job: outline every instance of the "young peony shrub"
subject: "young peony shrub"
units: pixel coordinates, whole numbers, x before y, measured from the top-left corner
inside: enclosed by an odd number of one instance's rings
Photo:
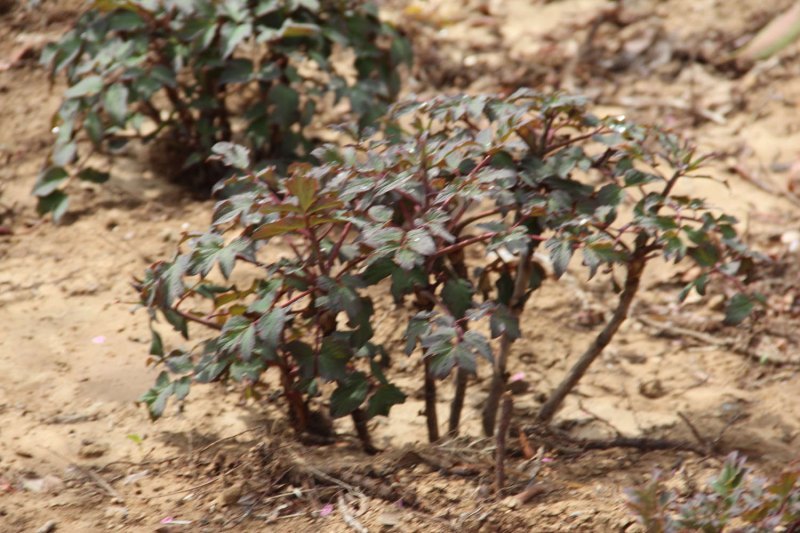
[[[266,387],[263,374],[276,373],[291,421],[299,432],[307,431],[313,405],[328,403],[332,417],[350,416],[369,447],[366,421],[404,400],[406,394],[390,382],[384,370],[387,354],[374,334],[373,298],[381,288],[413,308],[406,331],[406,355],[421,349],[429,438],[440,438],[436,406],[436,382],[454,374],[456,389],[448,422],[448,433],[457,434],[470,374],[477,372],[480,359],[491,365],[492,381],[483,416],[484,431],[493,433],[498,402],[505,389],[510,346],[536,324],[520,325],[520,316],[529,296],[548,280],[539,257],[548,255],[557,280],[578,259],[589,277],[602,272],[620,293],[616,312],[539,412],[539,420],[547,422],[626,317],[647,264],[657,260],[694,262],[698,276],[683,290],[704,292],[712,275],[735,279],[745,274],[753,260],[736,237],[735,220],[696,198],[675,194],[676,183],[694,176],[703,159],[674,135],[655,128],[641,128],[617,118],[596,119],[579,98],[521,90],[510,96],[443,97],[425,102],[410,101],[394,106],[377,134],[357,140],[343,147],[326,146],[316,150],[319,165],[296,164],[280,179],[272,168],[250,171],[245,148],[218,144],[219,155],[241,172],[217,186],[220,197],[207,233],[187,235],[174,258],[151,265],[140,285],[141,301],[154,321],[161,316],[186,336],[189,321],[217,332],[197,351],[165,351],[155,329],[151,354],[167,368],[143,399],[154,417],[162,415],[168,396],[186,397],[191,383],[233,379],[255,394]],[[742,292],[728,301],[727,318],[731,323],[743,320],[757,299]],[[243,263],[258,272],[255,281],[244,284],[231,274]],[[209,276],[216,266],[222,277]]]
[[[393,28],[379,19],[376,6],[369,1],[269,0],[141,0],[123,1],[95,0],[61,41],[45,48],[42,59],[54,75],[64,73],[69,84],[53,123],[57,133],[52,153],[32,192],[39,198],[39,211],[60,220],[69,205],[65,186],[74,179],[95,182],[106,182],[109,174],[87,165],[88,159],[96,152],[113,152],[130,139],[160,140],[168,150],[173,169],[193,184],[215,183],[223,170],[206,161],[215,143],[234,141],[249,146],[255,161],[296,159],[308,155],[314,144],[305,131],[319,116],[319,109],[341,100],[348,100],[351,114],[363,127],[382,115],[400,87],[400,65],[411,62],[410,44]]]

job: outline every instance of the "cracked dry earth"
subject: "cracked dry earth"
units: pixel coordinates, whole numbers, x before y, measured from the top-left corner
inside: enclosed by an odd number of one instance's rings
[[[614,4],[593,0],[388,3],[386,12],[415,38],[421,64],[410,78],[411,92],[504,91],[519,85],[567,87],[591,96],[599,113],[626,114],[643,121],[664,120],[709,150],[723,154],[708,170],[717,180],[692,182],[692,188],[738,216],[751,244],[777,261],[760,279],[772,307],[763,324],[720,330],[719,299],[698,297],[678,306],[675,295],[682,273],[672,268],[651,268],[631,318],[559,413],[555,422],[574,438],[653,437],[699,444],[691,428],[717,453],[617,448],[586,451],[543,440],[539,491],[524,504],[491,496],[490,443],[480,439],[477,414],[486,388],[479,382],[469,400],[464,438],[437,446],[426,446],[418,359],[395,357],[394,378],[411,395],[387,420],[376,421],[376,443],[387,451],[374,457],[363,456],[343,424],[339,443],[325,448],[295,444],[272,404],[242,402],[236,388],[198,387],[181,410],[173,406],[162,420],[152,424],[134,400],[153,383],[157,370],[146,365],[149,336],[145,314],[131,312],[135,296],[128,283],[151,262],[170,255],[182,231],[205,227],[212,203],[196,201],[160,177],[145,149],[133,149],[114,161],[112,183],[77,191],[68,221],[59,227],[37,219],[29,192],[51,142],[50,118],[59,103],[60,81],[53,88],[34,58],[44,43],[57,37],[79,13],[81,3],[44,1],[35,8],[14,0],[0,19],[0,338],[0,531],[355,531],[359,526],[374,531],[636,531],[638,527],[625,507],[624,488],[641,484],[655,468],[675,473],[671,483],[684,495],[710,477],[727,451],[742,450],[757,469],[769,474],[797,456],[800,410],[796,328],[800,271],[791,238],[800,227],[800,207],[792,193],[793,165],[800,155],[800,49],[796,46],[745,73],[733,74],[713,59],[789,3],[758,7],[747,1],[678,0],[631,2],[616,19],[605,15]],[[522,320],[527,341],[515,344],[511,372],[522,374],[529,387],[515,397],[515,416],[524,424],[594,334],[615,298],[601,281],[586,282],[576,272],[563,283],[545,285]],[[379,335],[400,352],[403,318],[388,299],[378,301]],[[515,456],[509,468],[513,491],[524,488],[531,467]],[[442,410],[451,392],[443,386]]]

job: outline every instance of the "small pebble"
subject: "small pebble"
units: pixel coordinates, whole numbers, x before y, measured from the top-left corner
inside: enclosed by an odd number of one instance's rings
[[[36,533],[50,533],[56,530],[57,528],[57,522],[54,520],[50,520],[38,529],[37,528]]]

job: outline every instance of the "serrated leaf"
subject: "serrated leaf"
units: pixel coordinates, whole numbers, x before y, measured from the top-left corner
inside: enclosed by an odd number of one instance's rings
[[[188,327],[187,320],[182,315],[171,309],[163,309],[162,311],[165,318],[170,325],[172,325],[174,330],[180,332],[182,336],[186,339],[188,339]]]
[[[299,206],[302,212],[307,212],[314,202],[316,198],[319,184],[315,179],[308,177],[299,175],[295,175],[285,181],[286,188],[297,198]]]
[[[367,403],[367,415],[370,419],[376,416],[388,416],[392,406],[404,403],[406,399],[406,395],[398,388],[394,385],[390,384],[381,384],[370,397]]]
[[[168,398],[174,393],[174,385],[170,382],[169,377],[166,371],[162,371],[159,375],[156,380],[155,386],[150,389],[141,396],[138,400],[147,406],[149,415],[154,421],[162,416],[167,403]]]
[[[196,243],[191,258],[191,271],[205,278],[216,263],[225,279],[229,278],[235,265],[237,255],[245,252],[249,244],[244,238],[237,238],[226,246],[221,235],[213,233],[203,235]]]
[[[354,372],[344,383],[340,383],[336,390],[333,391],[330,398],[330,410],[332,418],[338,418],[349,414],[359,407],[365,400],[369,390],[369,382],[366,377],[362,372]]]
[[[483,334],[473,330],[465,332],[460,345],[481,356],[489,362],[493,364],[493,357],[490,343]]]
[[[453,316],[457,319],[463,318],[467,310],[473,306],[472,298],[474,293],[474,289],[468,280],[461,279],[449,279],[445,284],[442,290],[442,299],[445,305]]]
[[[288,313],[287,309],[279,307],[271,310],[268,314],[261,317],[258,322],[257,329],[259,338],[268,346],[273,348],[277,347],[280,342],[283,335],[283,331],[288,318]]]
[[[426,354],[425,356],[430,358],[429,367],[430,374],[437,379],[443,379],[449,375],[456,363],[456,359],[453,346],[450,344],[445,345],[447,346],[440,345],[436,353]]]
[[[474,375],[477,371],[477,365],[475,353],[462,344],[458,344],[453,350],[453,356],[458,367]]]
[[[226,353],[239,353],[242,359],[246,361],[250,359],[256,343],[257,334],[255,324],[248,319],[242,316],[231,316],[224,325],[218,341],[220,350]]]
[[[186,274],[189,267],[190,256],[184,254],[179,256],[167,267],[162,276],[165,285],[166,293],[166,307],[171,307],[173,301],[177,298],[182,295],[185,290],[185,286],[183,282],[183,278]]]
[[[550,252],[550,257],[556,278],[560,278],[567,270],[570,261],[574,251],[571,242],[567,240],[551,239],[546,242],[546,247]]]
[[[408,323],[405,335],[406,342],[405,351],[406,355],[410,355],[414,350],[420,337],[427,334],[430,330],[429,319],[429,315],[425,314],[418,314],[411,318]]]

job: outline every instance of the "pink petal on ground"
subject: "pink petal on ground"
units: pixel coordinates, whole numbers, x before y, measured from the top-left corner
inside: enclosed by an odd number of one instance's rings
[[[101,335],[95,337],[90,340],[94,344],[104,344],[106,341],[106,337]]]
[[[511,382],[524,380],[525,378],[525,373],[523,372],[517,372],[510,377]]]
[[[333,512],[334,508],[333,504],[330,504],[330,503],[325,505],[321,508],[319,512],[319,516],[324,517],[329,515]]]

